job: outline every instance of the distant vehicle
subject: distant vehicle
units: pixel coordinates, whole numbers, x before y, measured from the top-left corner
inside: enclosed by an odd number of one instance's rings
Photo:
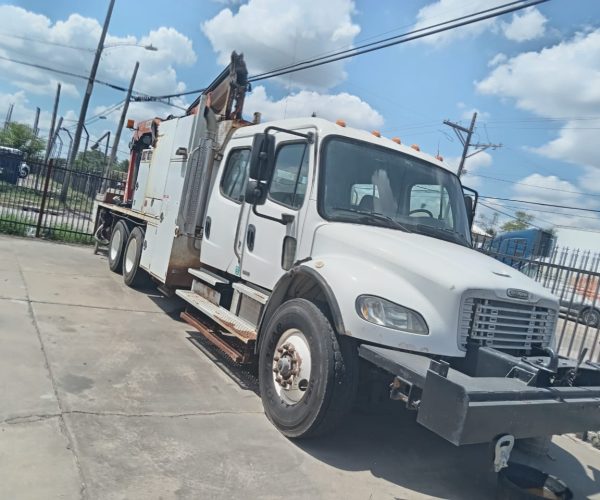
[[[24,160],[24,153],[19,149],[4,147],[0,146],[0,180],[13,184],[17,184],[18,180],[26,178],[30,172],[30,168]]]
[[[515,268],[519,269],[525,265],[525,260],[544,258],[550,256],[555,245],[555,238],[552,232],[536,228],[502,233],[494,237],[491,242],[490,249],[497,259]]]
[[[571,270],[562,266],[548,266],[551,262],[551,257],[544,257],[531,262],[524,263],[520,270],[527,275],[539,282],[559,298],[561,310],[573,317],[578,318],[582,324],[595,328],[600,326],[600,291],[599,277],[590,274],[594,269]]]

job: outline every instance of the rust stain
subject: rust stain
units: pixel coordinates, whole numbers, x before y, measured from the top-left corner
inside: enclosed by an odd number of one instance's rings
[[[239,337],[239,338],[245,342],[256,339],[256,332],[253,330],[247,330],[238,328],[234,323],[224,318],[217,313],[215,313],[214,317],[220,324],[232,333]]]

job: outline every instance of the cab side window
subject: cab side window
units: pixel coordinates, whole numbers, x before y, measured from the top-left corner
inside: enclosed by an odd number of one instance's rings
[[[231,151],[227,160],[224,173],[221,182],[221,191],[224,196],[236,202],[242,202],[244,198],[245,190],[248,177],[248,167],[250,155],[250,148],[236,149]]]
[[[276,157],[273,177],[269,189],[269,196],[271,200],[291,208],[296,209],[300,208],[303,203],[307,186],[309,154],[309,149],[307,144],[303,143],[292,143],[281,146],[278,150]]]

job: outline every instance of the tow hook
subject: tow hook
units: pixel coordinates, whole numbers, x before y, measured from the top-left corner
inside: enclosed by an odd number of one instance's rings
[[[513,435],[506,434],[499,437],[495,440],[495,446],[494,465],[494,469],[497,474],[502,469],[507,467],[511,452],[514,446],[514,442],[515,440]]]
[[[553,373],[557,373],[558,369],[559,359],[558,353],[557,353],[552,349],[548,347],[547,346],[544,350],[549,356],[550,358],[548,362],[544,367],[545,368]]]

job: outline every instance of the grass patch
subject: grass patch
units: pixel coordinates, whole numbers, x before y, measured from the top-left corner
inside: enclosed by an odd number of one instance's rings
[[[72,230],[69,224],[60,223],[50,227],[41,227],[41,237],[44,239],[69,243],[87,245],[93,244],[94,240],[92,235],[79,233]],[[35,233],[36,224],[22,218],[12,215],[4,215],[0,217],[0,234],[4,234],[18,236],[30,236]]]
[[[27,186],[4,183],[0,183],[0,205],[7,207],[16,208],[29,205],[37,207],[40,207],[42,199],[43,180],[42,178],[38,190]],[[64,202],[60,200],[60,195],[62,184],[53,182],[49,188],[46,200],[46,210],[61,210],[67,208],[74,210],[89,211],[93,204],[93,197],[83,192],[74,189],[70,187]]]
[[[26,236],[26,232],[28,227],[34,227],[29,224],[13,216],[4,216],[0,221],[0,233],[5,234],[19,236]]]

